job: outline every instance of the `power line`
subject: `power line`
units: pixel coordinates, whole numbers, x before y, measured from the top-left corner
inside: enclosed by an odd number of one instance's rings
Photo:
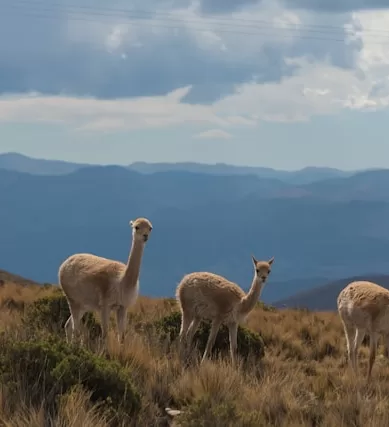
[[[44,2],[17,0],[13,0],[13,2],[4,6],[12,10],[17,10],[19,15],[35,18],[61,19],[64,17],[56,15],[56,12],[65,13],[68,20],[74,21],[97,22],[106,23],[107,20],[96,19],[93,17],[111,18],[129,20],[133,19],[140,20],[153,20],[152,24],[149,23],[149,27],[173,29],[179,29],[183,27],[170,25],[171,22],[185,24],[192,23],[205,25],[208,21],[171,18],[171,14],[165,14],[170,17],[160,18],[157,16],[163,14],[160,12],[152,13],[145,11],[134,11],[122,9],[96,8],[92,8],[88,6],[72,6],[66,5],[65,7],[58,3],[50,3],[50,6],[59,6],[57,7],[47,7],[31,8],[31,5],[44,5]],[[231,30],[231,28],[244,26],[239,24],[229,25],[227,29],[225,20],[215,20],[216,25],[225,25],[221,28],[212,28],[213,31],[220,33],[237,34],[255,36],[271,35],[273,37],[286,38],[291,37],[284,33],[288,31],[311,32],[332,35],[331,32],[309,29],[305,29],[303,25],[294,26],[289,28],[283,25],[279,27],[270,25],[265,23],[256,28],[262,31],[241,31]],[[299,39],[328,41],[341,42],[347,42],[346,38],[335,38],[310,36],[299,33],[293,36]],[[209,27],[196,27],[190,26],[190,30],[204,32],[210,31]],[[131,21],[131,26],[140,26],[145,27],[144,23],[140,23]],[[382,39],[389,41],[389,30],[386,36],[381,34]],[[382,42],[374,41],[367,41],[373,44],[383,44]],[[347,35],[347,31],[339,27],[337,29]],[[150,13],[148,18],[138,15]],[[277,33],[265,33],[276,29]],[[14,7],[20,5],[25,7],[22,8]],[[29,5],[30,9],[26,9],[25,5]],[[44,12],[44,14],[38,14],[35,12]],[[256,23],[262,23],[258,19]]]
[[[172,15],[175,16],[170,12],[156,11],[152,11],[137,9],[109,8],[105,7],[81,5],[77,4],[64,4],[56,2],[52,2],[48,3],[41,0],[14,0],[8,4],[12,4],[43,5],[56,6],[60,9],[65,7],[66,8],[83,10],[93,12],[119,13],[124,14],[129,14],[136,19],[154,19],[160,16],[166,19],[183,22],[182,21],[188,22],[201,23],[204,21],[197,19],[171,19]],[[255,25],[255,26],[259,24],[263,25],[265,24],[269,25],[268,21],[256,19],[234,18],[233,19],[220,16],[217,18],[209,17],[203,18],[208,22],[220,23],[226,25],[242,26],[247,27],[248,22]],[[315,29],[320,28],[329,30],[329,29],[337,31],[342,33],[351,31],[343,27],[331,25],[307,24],[284,24],[278,27],[273,25],[272,28],[298,30],[307,29]],[[389,34],[389,30],[382,29],[364,28],[363,31],[376,33]],[[238,22],[242,22],[242,24],[235,25]],[[144,15],[149,15],[149,17],[145,17]]]

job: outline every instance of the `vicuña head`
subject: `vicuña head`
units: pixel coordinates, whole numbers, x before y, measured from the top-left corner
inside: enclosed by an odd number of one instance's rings
[[[138,295],[139,287],[139,275],[144,248],[149,238],[152,228],[151,222],[145,218],[138,218],[130,222],[132,229],[132,244],[127,264],[113,260],[86,253],[75,254],[66,259],[59,268],[59,282],[67,298],[71,314],[65,326],[67,339],[72,339],[75,332],[79,332],[81,318],[86,311],[99,311],[101,315],[102,331],[105,339],[107,335],[110,311],[115,308],[116,311],[119,341],[123,340],[125,331],[127,308],[135,303]]]
[[[257,261],[255,257],[252,254],[252,259],[255,270],[255,273],[261,281],[262,280],[264,284],[271,272],[271,266],[274,260],[274,257],[267,261]]]
[[[131,225],[133,232],[132,230],[133,239],[137,241],[143,241],[144,243],[148,241],[149,236],[153,228],[151,223],[148,219],[144,218],[138,218],[135,220],[131,220],[130,223],[130,227]]]
[[[219,329],[222,324],[226,324],[229,330],[230,348],[232,363],[236,364],[237,334],[238,324],[244,321],[254,307],[259,298],[264,285],[271,271],[274,257],[267,261],[259,261],[252,255],[252,260],[254,267],[254,277],[250,289],[247,294],[236,284],[219,275],[207,272],[195,272],[184,276],[177,288],[176,295],[182,314],[182,320],[180,334],[180,351],[181,357],[187,356],[185,350],[190,351],[193,338],[197,328],[202,319],[211,320],[212,324],[210,333],[202,359],[202,363],[212,349]]]

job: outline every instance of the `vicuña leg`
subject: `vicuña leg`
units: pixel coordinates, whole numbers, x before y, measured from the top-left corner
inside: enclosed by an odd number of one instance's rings
[[[118,335],[118,339],[119,343],[123,343],[124,341],[125,330],[126,324],[126,319],[127,311],[126,307],[120,305],[116,312],[117,321]]]
[[[343,322],[344,331],[346,340],[347,350],[348,362],[352,370],[354,370],[353,359],[353,354],[354,342],[356,331],[355,327],[353,325]]]
[[[108,341],[108,339],[109,317],[110,311],[108,306],[107,305],[103,305],[101,309],[101,316],[102,336],[102,340],[105,346],[107,347]]]
[[[375,361],[377,348],[378,338],[378,334],[374,333],[370,333],[370,353],[368,370],[367,381],[370,381],[371,378],[372,368]]]
[[[389,334],[386,334],[384,338],[385,338],[385,347],[384,354],[386,358],[389,358]]]
[[[352,351],[352,365],[355,372],[359,371],[358,370],[358,366],[357,362],[358,358],[358,350],[365,336],[365,330],[363,329],[358,329],[357,327],[356,331],[353,344]]]
[[[234,366],[236,366],[236,362],[237,344],[237,337],[238,325],[235,323],[228,325],[229,332],[230,350],[231,359],[233,367]]]
[[[193,339],[197,329],[200,323],[201,319],[197,317],[195,317],[192,321],[187,332],[186,339],[186,353],[185,357],[189,354],[191,354],[192,348]]]
[[[69,304],[70,316],[65,324],[65,329],[66,337],[68,342],[73,342],[76,335],[78,340],[80,338],[81,330],[80,332],[81,326],[81,321],[84,311],[79,307],[75,304]]]
[[[179,354],[181,359],[183,359],[185,354],[185,351],[187,334],[189,327],[192,321],[192,316],[188,313],[182,311],[181,316],[181,324],[179,336]]]
[[[217,334],[222,322],[218,319],[214,319],[212,322],[210,333],[208,339],[204,353],[201,362],[202,364],[206,358],[211,352],[215,342]]]

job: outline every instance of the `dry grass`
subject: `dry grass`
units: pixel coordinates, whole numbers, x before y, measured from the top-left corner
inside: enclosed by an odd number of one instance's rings
[[[129,315],[130,322],[125,344],[122,348],[117,344],[114,332],[110,332],[109,355],[131,369],[135,383],[142,397],[142,408],[138,419],[134,422],[134,426],[162,426],[171,423],[164,411],[165,407],[182,409],[183,413],[174,419],[175,425],[192,426],[348,426],[389,426],[389,361],[379,356],[373,371],[373,382],[367,386],[364,377],[356,379],[350,375],[345,362],[345,344],[342,327],[336,313],[314,313],[294,310],[278,311],[265,311],[258,308],[249,317],[247,326],[261,334],[266,344],[266,356],[259,364],[233,369],[228,360],[209,361],[200,367],[196,365],[185,369],[180,365],[175,349],[168,352],[150,336],[141,335],[132,325],[140,321],[149,321],[159,319],[176,308],[172,300],[141,298]],[[48,420],[42,408],[28,406],[28,392],[21,385],[19,411],[10,411],[6,385],[0,391],[0,426],[92,426],[97,427],[110,425],[109,420],[101,418],[97,408],[90,404],[88,396],[83,390],[75,390],[69,395],[62,397],[58,417]],[[52,287],[22,286],[11,282],[7,282],[0,287],[0,329],[6,334],[23,335],[20,319],[25,305],[54,291]],[[362,373],[366,373],[368,349],[364,346],[360,352],[360,365]]]

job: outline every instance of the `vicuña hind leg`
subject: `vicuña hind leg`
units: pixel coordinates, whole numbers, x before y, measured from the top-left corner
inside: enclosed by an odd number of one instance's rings
[[[187,344],[186,350],[187,352],[185,356],[186,358],[192,351],[192,345],[195,333],[200,323],[201,319],[197,317],[195,317],[192,321],[187,332],[186,341],[186,346]]]
[[[75,304],[70,304],[69,302],[69,307],[71,315],[70,316],[65,324],[65,329],[66,337],[68,342],[73,342],[74,338],[80,339],[81,333],[81,321],[84,311],[79,307]]]
[[[218,319],[214,319],[212,322],[210,333],[208,339],[204,353],[201,362],[202,364],[204,361],[211,352],[215,342],[217,334],[222,322]]]
[[[343,322],[343,325],[345,334],[347,349],[348,362],[351,369],[354,370],[353,359],[353,354],[354,342],[356,330],[354,326],[350,324]]]
[[[118,336],[118,340],[121,345],[124,341],[124,337],[126,324],[126,319],[127,311],[126,307],[122,306],[121,306],[117,309],[116,314],[117,320]]]
[[[378,335],[375,333],[371,333],[370,336],[370,351],[369,362],[367,380],[369,382],[371,378],[372,370],[373,365],[375,361],[377,348],[378,339]]]
[[[351,361],[353,368],[355,372],[358,372],[358,362],[357,364],[358,358],[358,350],[365,336],[365,330],[363,329],[359,329],[357,328],[356,330],[352,348],[352,361]]]
[[[181,360],[184,360],[185,356],[186,344],[186,339],[188,330],[190,325],[192,321],[192,316],[182,311],[181,314],[181,325],[179,335],[179,356]]]
[[[110,311],[108,306],[104,305],[101,309],[101,316],[102,336],[102,340],[103,344],[107,349],[108,345],[108,335],[109,321],[109,317]]]

